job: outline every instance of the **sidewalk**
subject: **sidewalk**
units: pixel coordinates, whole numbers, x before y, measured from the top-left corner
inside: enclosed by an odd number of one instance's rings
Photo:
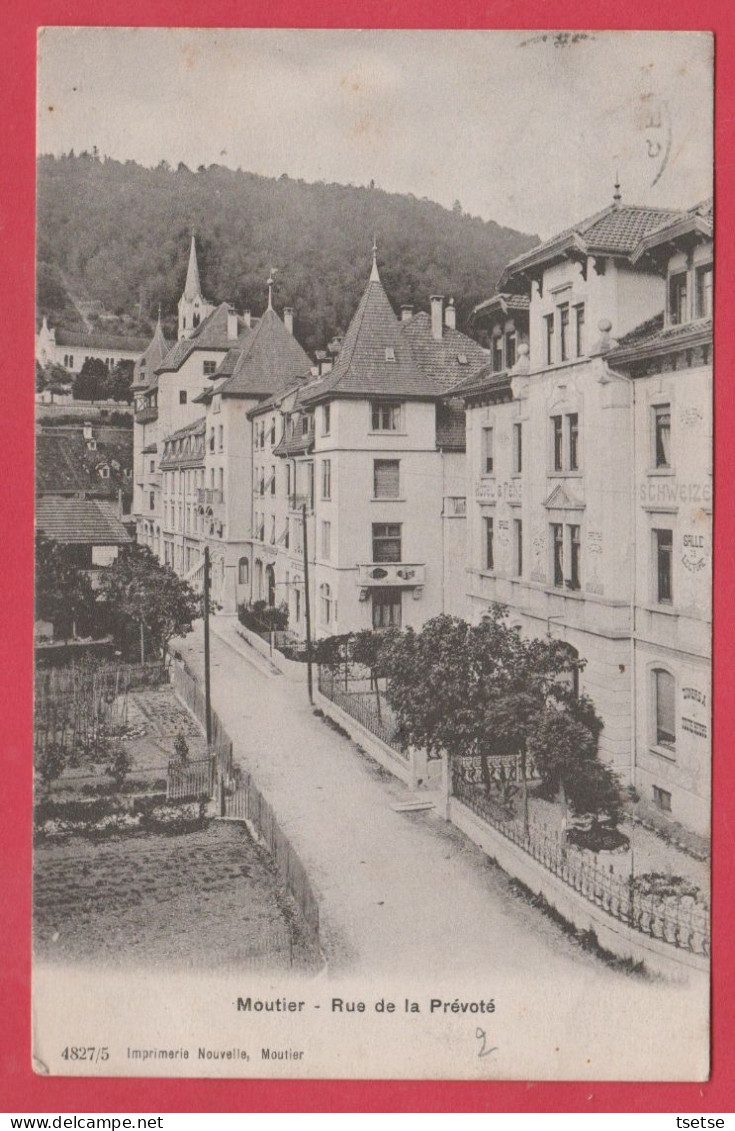
[[[402,784],[359,753],[354,744],[337,734],[312,712],[305,688],[293,685],[243,642],[224,621],[211,634],[212,704],[235,742],[235,758],[251,773],[307,870],[320,904],[323,945],[331,972],[416,971],[458,976],[471,973],[476,981],[499,971],[554,979],[619,980],[623,978],[581,949],[550,920],[513,894],[508,877],[456,829],[432,811],[397,812],[391,807],[412,797]],[[203,634],[200,622],[190,636],[174,645],[201,678],[203,671]]]

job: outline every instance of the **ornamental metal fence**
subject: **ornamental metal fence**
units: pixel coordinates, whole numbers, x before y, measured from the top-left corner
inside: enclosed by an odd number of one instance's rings
[[[204,799],[211,799],[214,793],[217,775],[216,757],[210,757],[184,762],[174,759],[170,760],[168,765],[166,794],[167,800],[178,801]]]
[[[371,678],[367,669],[359,670],[355,664],[351,664],[348,675],[342,670],[319,665],[317,683],[319,692],[388,746],[397,757],[406,762],[410,760],[409,753],[401,745],[397,718],[388,703],[379,680],[371,686]]]
[[[501,818],[478,782],[476,766],[464,766],[470,759],[452,759],[452,795],[482,820],[521,849],[579,895],[612,917],[645,935],[694,954],[710,956],[710,909],[691,895],[667,895],[640,891],[633,876],[628,880],[606,870],[597,860],[587,858],[563,843],[562,838],[533,827],[526,832],[519,823]]]

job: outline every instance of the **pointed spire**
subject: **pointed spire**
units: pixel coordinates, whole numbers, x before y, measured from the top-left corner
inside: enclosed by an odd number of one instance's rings
[[[372,250],[372,267],[370,277],[370,282],[380,282],[380,278],[377,263],[377,237],[375,233]]]
[[[269,277],[267,281],[268,291],[268,305],[267,309],[272,310],[273,308],[273,289],[275,281],[274,277],[278,269],[271,266]]]
[[[197,297],[201,297],[201,285],[197,257],[195,236],[192,233],[191,240],[190,253],[186,281],[184,291],[184,298],[190,301]]]
[[[613,200],[614,204],[619,205],[622,199],[619,172],[616,168]]]

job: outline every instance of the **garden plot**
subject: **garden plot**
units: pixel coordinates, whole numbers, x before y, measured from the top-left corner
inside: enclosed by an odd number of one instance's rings
[[[76,835],[57,843],[43,841],[35,849],[34,916],[34,951],[39,961],[150,968],[255,969],[317,969],[319,959],[302,931],[294,907],[282,890],[273,862],[240,824],[211,822],[198,831],[184,834],[148,834],[116,837],[97,843]]]

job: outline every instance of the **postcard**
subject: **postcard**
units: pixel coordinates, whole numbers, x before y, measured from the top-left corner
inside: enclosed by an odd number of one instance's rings
[[[709,1069],[713,424],[713,36],[703,32],[395,31],[45,27],[38,33],[33,1066],[46,1075],[376,1079],[705,1080]]]

